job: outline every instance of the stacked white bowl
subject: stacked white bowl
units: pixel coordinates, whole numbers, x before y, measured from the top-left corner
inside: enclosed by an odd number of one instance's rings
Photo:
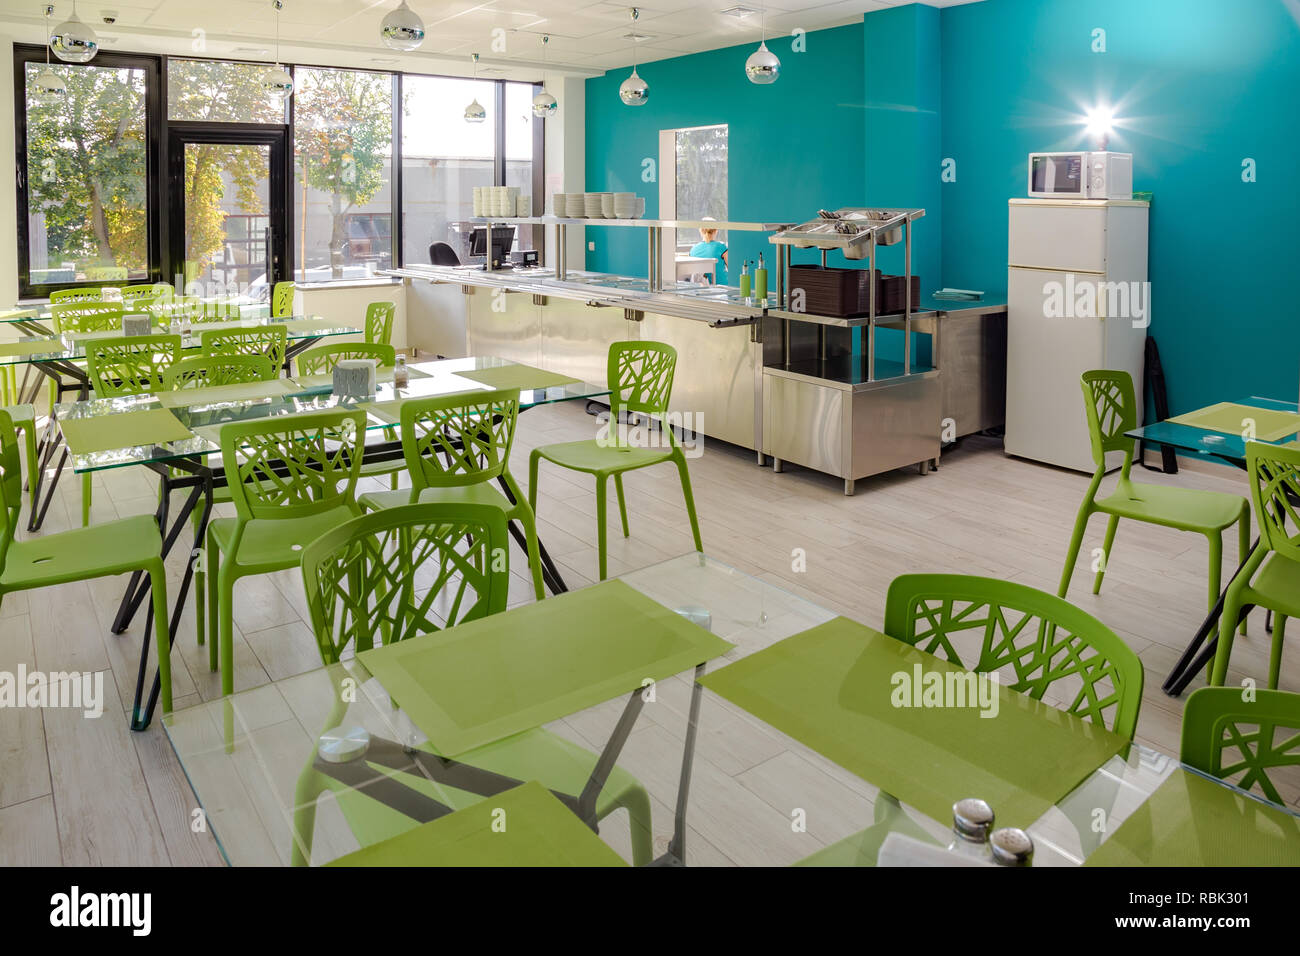
[[[517,215],[522,218],[532,216],[532,207],[531,196],[525,195],[519,195],[516,200],[517,210]]]
[[[637,197],[635,193],[627,192],[617,192],[612,194],[612,203],[614,218],[619,219],[628,219],[635,218],[636,205]]]
[[[477,218],[487,215],[487,207],[486,192],[489,187],[477,186],[473,187],[472,200],[473,216]]]
[[[553,194],[552,202],[553,214],[558,218],[567,218],[568,214],[567,209],[567,194],[558,192]]]
[[[584,213],[586,218],[603,218],[601,198],[602,193],[594,192],[588,192],[583,194],[584,198]]]
[[[635,202],[635,208],[632,218],[640,218],[644,216],[645,210],[645,199],[642,197],[638,197]]]

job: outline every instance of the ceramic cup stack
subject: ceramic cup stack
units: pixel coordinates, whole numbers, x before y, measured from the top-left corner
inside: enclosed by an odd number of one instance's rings
[[[613,217],[617,219],[627,219],[636,218],[636,211],[637,197],[635,193],[625,192],[612,193]]]

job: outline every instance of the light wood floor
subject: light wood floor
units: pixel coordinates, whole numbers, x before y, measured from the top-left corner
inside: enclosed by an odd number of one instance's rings
[[[940,471],[922,478],[913,468],[859,482],[857,496],[846,499],[837,480],[791,467],[781,476],[756,466],[751,452],[711,442],[690,467],[707,553],[873,627],[881,624],[886,586],[896,574],[915,571],[978,572],[1055,591],[1069,532],[1088,477],[1005,457],[998,442],[974,437],[944,457]],[[106,714],[87,721],[75,710],[0,710],[0,864],[149,865],[220,864],[212,837],[189,832],[194,797],[158,723],[139,735],[127,729],[143,615],[125,635],[114,636],[108,630],[124,581],[106,579],[9,596],[0,607],[0,670],[13,672],[20,663],[43,670],[105,671]],[[1122,635],[1146,663],[1146,692],[1137,737],[1157,749],[1177,755],[1182,703],[1161,693],[1160,685],[1205,611],[1206,546],[1200,537],[1129,522],[1120,527],[1102,596],[1091,596],[1090,549],[1100,546],[1105,522],[1095,517],[1069,597]],[[296,572],[241,580],[236,593],[236,688],[244,689],[320,666]],[[692,549],[675,473],[669,468],[637,473],[627,479],[632,538],[619,537],[617,512],[611,507],[610,574],[638,568]],[[538,529],[572,588],[596,580],[594,491],[587,479],[543,467]],[[534,409],[521,418],[512,471],[525,481],[528,450],[537,444],[592,436],[592,421],[577,405]],[[155,510],[155,479],[138,468],[96,475],[93,518],[96,522]],[[715,759],[700,754],[697,775],[729,774],[755,803],[771,812],[787,756]],[[191,599],[175,655],[174,689],[177,708],[219,696],[219,677],[207,670],[207,651],[194,643]],[[1266,676],[1267,643],[1258,614],[1247,638],[1237,640],[1229,682]],[[1245,494],[1244,476],[1226,467],[1218,474],[1144,475],[1141,479]],[[79,481],[65,479],[47,517],[45,533],[58,532],[79,520]],[[512,556],[513,603],[532,599],[518,554]],[[1300,692],[1300,653],[1284,658],[1282,688]],[[1224,564],[1236,567],[1236,540],[1226,541]],[[185,554],[171,560],[172,583],[178,582]],[[796,548],[806,553],[806,571],[793,571]],[[706,852],[700,862],[745,862]],[[1286,799],[1300,802],[1299,786]]]

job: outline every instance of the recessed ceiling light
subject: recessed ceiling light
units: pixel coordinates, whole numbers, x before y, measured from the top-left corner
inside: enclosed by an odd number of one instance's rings
[[[654,36],[635,32],[630,32],[622,36],[623,39],[635,42],[641,42],[655,38]]]
[[[725,16],[730,16],[738,19],[742,19],[757,14],[757,10],[740,5],[720,12]]]
[[[270,52],[265,48],[260,48],[248,46],[234,47],[231,52],[237,54],[245,54],[255,56],[267,56]]]

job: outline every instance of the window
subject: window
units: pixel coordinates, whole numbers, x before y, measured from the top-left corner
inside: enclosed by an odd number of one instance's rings
[[[391,211],[393,74],[330,69],[300,68],[295,70],[294,130],[296,274],[299,281],[324,281],[365,277],[393,266]]]
[[[498,120],[494,82],[408,75],[403,82],[402,170],[403,258],[406,263],[429,263],[431,243],[448,242],[463,262],[468,256],[469,228],[465,223],[473,214],[473,188],[495,184],[496,128]],[[485,122],[473,124],[464,121],[465,108],[476,99],[488,112]]]
[[[223,122],[282,124],[286,122],[286,108],[283,99],[269,94],[261,87],[261,76],[267,68],[266,64],[206,60],[170,59],[168,63],[168,119],[172,121]]]
[[[727,154],[728,126],[722,125],[678,130],[676,134],[676,218],[683,220],[701,220],[709,218],[725,222],[727,218]],[[679,250],[685,251],[699,241],[698,235],[691,231],[681,230],[678,234],[677,242]],[[719,232],[718,239],[725,242],[725,232]]]
[[[149,184],[150,150],[147,132],[147,70],[139,65],[112,65],[107,57],[92,65],[53,64],[50,68],[67,86],[63,101],[49,105],[39,102],[33,82],[46,66],[33,58],[23,63],[25,109],[19,112],[20,121],[25,118],[26,171],[20,178],[20,217],[25,207],[20,284],[22,288],[91,282],[148,280],[150,265],[149,232]]]
[[[544,197],[533,193],[537,184],[534,178],[534,124],[544,122],[532,116],[532,100],[539,88],[531,84],[507,82],[505,86],[504,146],[505,160],[505,185],[519,188],[521,197],[531,197],[533,210],[543,208]],[[534,248],[533,226],[520,226],[516,241],[516,250]]]

